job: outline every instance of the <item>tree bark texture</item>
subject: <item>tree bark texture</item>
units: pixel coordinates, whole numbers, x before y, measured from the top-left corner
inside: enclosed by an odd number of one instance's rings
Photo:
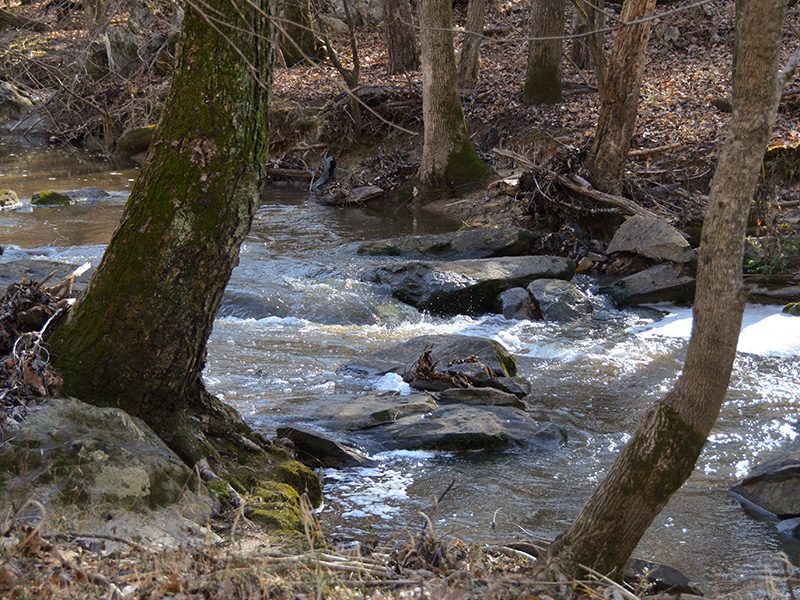
[[[467,10],[464,38],[458,60],[458,80],[460,88],[473,88],[477,85],[479,65],[480,46],[485,17],[486,0],[469,0]]]
[[[782,24],[786,6],[785,0],[743,1],[741,27],[737,28],[734,76],[734,108],[728,134],[711,187],[710,201],[704,224],[700,250],[692,334],[682,375],[668,394],[659,403],[645,411],[632,438],[616,460],[610,472],[584,506],[572,526],[550,546],[543,567],[574,575],[579,564],[607,573],[621,569],[647,528],[691,472],[715,421],[727,391],[740,330],[745,298],[742,282],[742,258],[746,223],[763,155],[775,118],[779,98],[778,67]]]
[[[249,229],[257,205],[268,153],[268,92],[271,80],[269,0],[240,3],[234,0],[209,0],[203,7],[213,15],[213,22],[190,5],[186,9],[176,74],[147,160],[137,179],[121,219],[87,292],[82,296],[50,340],[58,369],[65,375],[65,392],[93,403],[118,407],[143,419],[162,435],[169,421],[208,397],[200,378],[206,356],[206,345],[228,278],[238,261],[239,247]]]
[[[595,186],[603,192],[620,193],[624,169],[634,130],[647,44],[650,36],[651,25],[650,21],[621,27],[616,33],[605,79],[605,88],[601,99],[602,103],[592,147],[586,163]],[[625,0],[620,20],[624,23],[653,16],[657,0]]]
[[[432,190],[446,187],[453,188],[486,179],[492,172],[479,158],[474,151],[469,138],[458,88],[452,30],[452,8],[450,0],[420,0],[424,132],[423,153],[418,177],[423,186]]]
[[[531,40],[529,44],[523,99],[525,104],[558,103],[563,100],[562,89],[562,51],[563,43],[560,36],[564,35],[565,20],[564,9],[564,0],[537,0],[532,2],[531,25]]]
[[[383,26],[387,44],[387,68],[390,75],[416,70],[420,66],[419,53],[419,48],[413,22],[413,13],[409,0],[383,0],[382,4],[384,21]]]
[[[279,5],[276,27],[278,31],[278,44],[286,65],[290,67],[315,57],[317,48],[316,43],[316,36],[313,29],[312,20],[311,6],[308,0],[282,0]]]

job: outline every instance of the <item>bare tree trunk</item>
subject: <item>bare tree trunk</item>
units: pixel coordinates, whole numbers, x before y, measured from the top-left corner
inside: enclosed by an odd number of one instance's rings
[[[573,38],[572,43],[571,60],[579,69],[587,69],[594,65],[598,88],[602,97],[605,87],[605,80],[607,69],[607,61],[604,48],[605,35],[601,33],[595,33],[588,35],[580,35],[595,31],[602,30],[605,26],[604,0],[573,0],[573,13],[572,30],[573,34],[582,36]]]
[[[616,33],[606,76],[601,108],[593,144],[587,162],[595,186],[604,192],[617,193],[621,190],[623,173],[634,129],[642,76],[645,62],[645,54],[650,35],[651,25],[649,21],[621,27]],[[657,0],[625,0],[621,16],[622,23],[627,23],[652,16]]]
[[[535,0],[532,4],[531,27],[531,39],[529,46],[523,100],[525,104],[558,103],[563,100],[562,89],[562,51],[563,43],[561,38],[564,34],[565,19],[564,10],[564,0]]]
[[[382,4],[383,10],[383,26],[387,43],[387,55],[388,63],[387,67],[389,75],[416,70],[419,66],[419,49],[413,23],[413,14],[409,0],[383,0]]]
[[[461,100],[458,91],[452,29],[452,9],[450,0],[420,0],[423,96],[424,141],[423,154],[418,176],[420,183],[430,190],[448,188],[452,191],[462,186],[484,181],[492,174],[491,169],[482,162],[473,149],[467,131]]]
[[[316,53],[316,38],[312,24],[311,6],[308,0],[282,0],[279,5],[278,12],[278,19],[276,19],[277,38],[279,47],[286,65],[290,67],[314,58]]]
[[[712,183],[710,200],[701,242],[692,334],[683,373],[667,396],[644,413],[633,436],[615,462],[609,474],[585,504],[572,526],[551,545],[541,567],[574,576],[582,564],[606,573],[621,569],[644,533],[672,495],[690,475],[719,412],[728,387],[744,309],[745,293],[742,283],[742,259],[745,228],[764,151],[774,122],[779,98],[778,71],[782,24],[787,0],[740,0],[742,15],[737,31],[734,73],[734,109],[728,135]]]
[[[485,17],[486,0],[468,0],[467,12],[464,37],[458,61],[458,80],[460,88],[474,88],[477,84],[480,47]]]
[[[239,246],[249,229],[258,200],[268,154],[268,91],[271,82],[269,0],[258,0],[240,7],[228,0],[209,0],[204,6],[216,16],[211,24],[193,8],[187,7],[176,74],[149,156],[136,182],[121,219],[87,292],[82,296],[50,340],[67,393],[98,404],[118,407],[143,419],[192,465],[210,449],[194,431],[191,414],[214,414],[223,423],[236,412],[225,408],[205,391],[200,375],[206,359],[206,345],[227,281],[238,260]]]

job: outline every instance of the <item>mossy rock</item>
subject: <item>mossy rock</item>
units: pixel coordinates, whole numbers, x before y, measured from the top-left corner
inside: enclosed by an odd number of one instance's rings
[[[800,316],[800,302],[794,302],[788,304],[783,307],[782,313],[789,315],[796,316]]]
[[[73,200],[67,195],[51,190],[46,190],[34,194],[32,198],[31,203],[36,206],[65,206],[73,204]]]
[[[23,205],[17,195],[13,190],[0,190],[0,210],[8,210],[17,208]]]
[[[303,530],[303,520],[300,505],[300,495],[295,488],[288,484],[271,481],[265,481],[248,495],[245,513],[247,518],[268,528],[275,533],[293,535]]]
[[[156,127],[156,125],[149,125],[147,126],[130,128],[123,133],[117,141],[114,156],[118,159],[130,159],[135,156],[146,152],[149,148],[152,142]]]

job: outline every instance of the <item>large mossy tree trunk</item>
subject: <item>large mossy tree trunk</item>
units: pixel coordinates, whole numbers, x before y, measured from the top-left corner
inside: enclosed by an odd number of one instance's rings
[[[382,4],[383,14],[383,28],[387,44],[387,69],[389,74],[400,74],[417,69],[420,65],[419,48],[413,22],[413,12],[409,0],[383,0]]]
[[[478,77],[480,48],[485,18],[486,6],[486,0],[468,0],[464,37],[458,59],[458,80],[460,88],[473,88],[477,85]]]
[[[432,197],[446,191],[450,193],[456,190],[486,181],[492,175],[492,171],[476,154],[469,139],[458,87],[452,29],[452,8],[450,0],[420,0],[424,135],[422,160],[418,173],[418,180],[426,190],[426,197]]]
[[[562,85],[562,39],[565,23],[564,15],[565,9],[564,0],[536,0],[532,2],[531,25],[531,38],[529,45],[523,99],[525,104],[559,103],[563,100]]]
[[[214,0],[205,9],[214,12],[213,21],[188,7],[183,27],[177,71],[147,161],[140,172],[118,227],[88,288],[50,340],[58,369],[65,375],[65,392],[96,404],[118,407],[145,420],[190,462],[198,459],[203,451],[182,426],[191,419],[188,415],[213,409],[224,418],[225,411],[206,394],[200,375],[206,359],[206,344],[227,282],[238,261],[239,246],[249,229],[259,199],[268,149],[268,92],[271,79],[269,0],[239,5],[229,0]]]
[[[657,0],[625,0],[620,18],[623,25],[616,33],[606,75],[601,107],[593,143],[587,161],[593,184],[603,192],[620,193],[624,169],[634,130],[646,51],[651,29],[650,21],[628,24],[635,21],[652,17]]]
[[[632,438],[616,460],[610,472],[583,507],[572,526],[550,546],[540,568],[552,570],[571,578],[583,564],[604,573],[620,570],[651,523],[692,472],[721,407],[728,387],[745,304],[745,292],[742,282],[742,259],[746,224],[764,151],[775,119],[779,97],[778,70],[782,25],[787,0],[739,0],[734,69],[734,107],[728,135],[711,186],[711,193],[701,241],[692,333],[683,372],[673,388],[659,403],[645,411]]]

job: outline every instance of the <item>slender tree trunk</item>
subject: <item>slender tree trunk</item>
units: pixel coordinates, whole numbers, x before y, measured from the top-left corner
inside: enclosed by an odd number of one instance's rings
[[[117,407],[142,418],[191,464],[209,450],[184,426],[191,421],[190,415],[213,412],[223,420],[232,414],[206,393],[200,376],[206,359],[206,345],[227,281],[238,260],[239,246],[249,229],[258,200],[268,154],[268,91],[271,82],[269,0],[241,4],[227,0],[209,0],[203,7],[214,14],[214,22],[187,6],[176,73],[150,154],[136,182],[121,219],[87,292],[82,296],[50,340],[59,370],[65,375],[65,392],[97,404]]]
[[[485,17],[486,0],[468,0],[467,12],[464,37],[458,61],[458,80],[460,88],[474,88],[477,84],[480,47]]]
[[[413,14],[409,0],[383,0],[382,4],[383,10],[383,26],[386,38],[387,46],[388,74],[394,74],[415,70],[420,66],[419,55],[419,49],[413,23]]]
[[[308,0],[282,0],[279,6],[276,27],[278,31],[277,39],[285,64],[290,67],[315,57],[317,48],[315,35],[312,24],[311,6]]]
[[[646,49],[652,24],[647,22],[623,26],[616,34],[606,76],[601,108],[593,144],[587,162],[595,186],[604,191],[618,194],[621,189],[623,173],[634,130],[642,76],[644,70]],[[656,0],[625,0],[621,16],[622,23],[627,23],[652,16],[656,5]]]
[[[580,69],[587,69],[594,65],[597,83],[601,98],[604,93],[607,62],[604,46],[605,35],[601,33],[595,33],[572,39],[571,61]],[[586,34],[593,31],[602,30],[605,26],[604,0],[573,0],[573,12],[572,31],[574,35]]]
[[[779,98],[778,65],[785,0],[739,1],[742,17],[737,28],[734,73],[734,109],[728,135],[712,183],[710,200],[701,242],[692,334],[683,373],[668,396],[644,412],[634,435],[615,462],[608,476],[585,504],[572,526],[550,546],[542,567],[573,576],[582,564],[606,573],[622,567],[651,523],[674,493],[690,475],[719,412],[728,387],[746,298],[742,282],[742,259],[745,228],[763,155],[775,118]]]
[[[453,190],[462,186],[484,181],[492,174],[491,169],[482,162],[473,149],[469,138],[458,88],[452,30],[452,9],[450,0],[420,0],[420,9],[422,64],[424,137],[423,155],[418,175],[419,182],[430,190],[447,188]]]
[[[534,0],[532,4],[531,25],[531,40],[529,44],[525,83],[523,94],[523,102],[527,104],[552,103],[559,103],[563,100],[562,89],[562,51],[563,43],[560,36],[564,36],[565,14],[564,0]]]

